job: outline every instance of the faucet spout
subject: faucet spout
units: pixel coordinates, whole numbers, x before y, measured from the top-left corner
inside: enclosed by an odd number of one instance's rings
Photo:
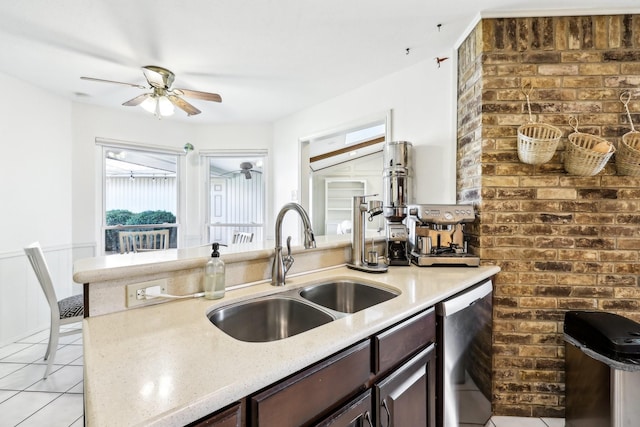
[[[281,209],[276,219],[275,228],[276,241],[275,242],[275,254],[272,269],[272,280],[271,284],[274,286],[285,286],[286,274],[290,268],[294,261],[291,253],[289,241],[290,236],[287,242],[287,247],[288,253],[286,257],[286,264],[282,255],[282,223],[285,215],[288,211],[292,210],[298,213],[303,222],[304,232],[304,249],[315,248],[316,244],[314,234],[308,214],[301,205],[292,202],[284,205]]]

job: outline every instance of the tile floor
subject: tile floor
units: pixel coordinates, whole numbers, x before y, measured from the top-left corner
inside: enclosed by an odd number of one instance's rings
[[[21,426],[79,427],[84,425],[83,406],[83,358],[82,335],[77,334],[61,337],[52,372],[46,380],[42,379],[47,363],[43,360],[48,340],[48,330],[46,330],[0,348],[0,427]]]
[[[60,343],[53,370],[47,380],[41,380],[47,364],[43,360],[48,338],[48,329],[0,348],[0,427],[8,427],[17,426],[80,427],[84,425],[83,407],[83,377],[82,334],[76,334],[60,338]],[[494,416],[485,427],[564,427],[564,420],[555,418],[529,418]]]
[[[493,416],[486,426],[487,427],[564,427],[565,424],[564,419],[556,418],[533,418],[515,417],[497,416]]]

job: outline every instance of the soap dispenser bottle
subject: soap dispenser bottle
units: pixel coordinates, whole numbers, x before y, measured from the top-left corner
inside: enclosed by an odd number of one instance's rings
[[[223,297],[225,293],[225,265],[220,257],[219,248],[219,243],[212,243],[212,249],[211,258],[207,263],[205,267],[204,293],[204,297],[208,299],[218,299]]]

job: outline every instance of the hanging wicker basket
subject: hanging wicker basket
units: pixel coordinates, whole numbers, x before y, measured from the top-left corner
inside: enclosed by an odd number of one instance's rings
[[[529,123],[523,125],[518,128],[518,156],[521,162],[536,165],[548,162],[553,156],[555,152],[562,133],[557,127],[543,123],[534,123],[532,116],[529,96],[531,92],[531,85],[529,84],[524,86],[522,90],[526,98],[529,117]]]
[[[568,142],[565,153],[564,163],[564,167],[567,172],[574,175],[587,176],[592,176],[597,174],[603,169],[607,162],[616,150],[614,146],[608,141],[600,137],[578,131],[578,120],[574,117],[570,117],[569,124],[575,131],[568,136]]]
[[[640,176],[640,132],[635,130],[630,113],[628,108],[628,104],[630,100],[630,95],[628,92],[624,92],[620,98],[621,102],[624,104],[629,123],[631,127],[631,131],[622,136],[622,140],[618,148],[618,152],[616,155],[616,167],[619,174],[631,176]]]

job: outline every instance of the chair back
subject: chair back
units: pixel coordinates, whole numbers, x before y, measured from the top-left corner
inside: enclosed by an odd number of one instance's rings
[[[236,231],[233,236],[232,243],[248,243],[252,242],[253,237],[253,233]]]
[[[120,254],[134,252],[134,248],[132,236],[132,232],[128,232],[120,231],[118,232],[119,246],[119,250]]]
[[[163,230],[137,231],[123,231],[119,232],[120,253],[138,252],[158,250],[165,250],[169,248],[169,230]]]
[[[51,314],[53,318],[59,318],[59,311],[58,302],[50,273],[39,242],[35,242],[24,248],[25,253],[32,267],[44,293],[51,310]]]

